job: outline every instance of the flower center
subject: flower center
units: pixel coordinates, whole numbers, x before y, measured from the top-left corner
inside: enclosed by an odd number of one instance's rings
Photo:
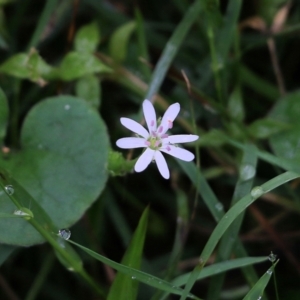
[[[162,143],[161,139],[159,137],[151,136],[150,137],[147,142],[148,147],[154,150],[158,150],[161,147]]]

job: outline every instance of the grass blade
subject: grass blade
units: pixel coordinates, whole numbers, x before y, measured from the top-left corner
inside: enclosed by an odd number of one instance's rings
[[[253,287],[247,294],[243,299],[244,300],[250,300],[255,299],[259,300],[262,299],[262,296],[267,285],[270,279],[275,267],[278,262],[278,260],[271,268],[267,270],[267,271],[257,282]]]
[[[211,235],[202,252],[199,259],[199,265],[195,267],[189,279],[185,288],[184,293],[179,300],[184,300],[187,296],[195,282],[197,278],[198,274],[209,258],[216,246],[220,239],[223,235],[227,229],[238,216],[251,204],[262,195],[270,191],[283,184],[296,178],[300,177],[300,175],[296,173],[290,172],[287,172],[275,177],[264,184],[258,187],[252,189],[251,193],[245,196],[230,209],[224,216],[217,225],[215,229]]]
[[[198,274],[197,280],[201,280],[205,278],[223,273],[230,270],[247,266],[259,263],[266,262],[268,259],[268,257],[243,257],[245,258],[240,258],[232,260],[216,263],[212,265],[206,267],[202,269],[201,273]],[[171,282],[175,284],[175,285],[180,286],[186,284],[191,274],[191,272],[180,276],[176,278]]]
[[[170,283],[159,278],[146,273],[141,271],[124,265],[116,262],[105,257],[85,247],[70,240],[67,240],[71,243],[81,249],[92,257],[103,263],[108,265],[114,269],[118,271],[128,275],[131,277],[135,277],[135,279],[144,283],[148,285],[164,291],[178,295],[183,295],[183,289],[177,287]],[[186,297],[194,299],[200,299],[189,293]]]
[[[147,207],[141,217],[137,228],[134,234],[131,242],[129,246],[126,251],[121,263],[124,265],[139,269],[141,264],[143,250],[147,227],[148,216],[149,212],[149,208]],[[136,299],[138,288],[138,281],[134,280],[134,276],[132,277],[120,272],[116,276],[112,285],[109,292],[107,299],[110,300],[118,299],[119,300]]]
[[[33,47],[37,47],[38,44],[42,34],[56,6],[57,6],[58,0],[48,0],[46,3],[44,8],[39,19],[39,21],[34,32],[33,36],[32,36],[27,48],[29,49]]]
[[[245,149],[241,164],[241,167],[238,181],[237,182],[231,204],[231,208],[239,199],[250,193],[253,183],[256,171],[257,157],[252,145],[248,145]],[[240,229],[244,215],[243,211],[230,226],[223,236],[220,243],[217,256],[216,261],[224,261],[229,259],[235,243],[238,237],[238,233]],[[225,276],[226,275],[222,274],[217,276],[211,280],[208,295],[208,299],[219,299],[220,293],[223,283]]]
[[[189,8],[182,20],[167,43],[153,73],[150,85],[146,95],[146,99],[151,99],[158,91],[162,83],[167,71],[169,68],[171,63],[178,51],[184,39],[192,25],[196,20],[201,10],[203,5],[201,1],[196,0]]]

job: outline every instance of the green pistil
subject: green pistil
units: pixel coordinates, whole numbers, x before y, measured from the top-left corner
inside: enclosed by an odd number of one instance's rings
[[[161,145],[161,141],[160,138],[154,137],[150,137],[148,140],[148,142],[150,142],[149,148],[151,148],[153,150],[157,150],[159,149]]]

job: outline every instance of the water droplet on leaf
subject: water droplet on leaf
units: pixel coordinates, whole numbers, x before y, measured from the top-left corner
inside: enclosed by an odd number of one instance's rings
[[[64,110],[69,110],[70,109],[70,105],[68,104],[66,104],[64,108],[66,109]]]
[[[243,164],[245,165],[241,165],[240,172],[240,176],[241,180],[245,181],[250,179],[254,177],[256,173],[256,170],[252,165],[248,164]]]
[[[273,263],[276,261],[277,257],[277,255],[272,253],[273,252],[271,252],[268,258],[270,262],[271,261]]]
[[[8,195],[13,195],[14,191],[14,189],[12,185],[7,185],[6,187],[5,185],[5,190]]]
[[[134,280],[137,278],[134,276],[131,277],[133,281]]]
[[[27,208],[23,207],[22,206],[19,210],[15,210],[13,214],[21,217],[24,217],[24,219],[29,220],[33,218],[34,216],[32,211]]]
[[[58,233],[60,237],[64,239],[64,240],[68,240],[71,236],[71,231],[68,229],[60,229]]]
[[[251,195],[253,198],[257,198],[264,194],[264,191],[262,187],[258,186],[256,187],[254,187],[251,191]]]
[[[215,207],[217,211],[222,211],[223,209],[223,204],[219,202],[215,204]]]
[[[272,275],[272,270],[269,269],[267,272],[268,275]]]

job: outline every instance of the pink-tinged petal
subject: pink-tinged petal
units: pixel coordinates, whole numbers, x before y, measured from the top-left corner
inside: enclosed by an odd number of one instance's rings
[[[179,103],[175,103],[175,104],[170,105],[166,111],[162,119],[160,126],[162,126],[162,130],[161,134],[163,134],[169,129],[173,127],[173,122],[177,116],[180,110],[180,105]]]
[[[161,153],[160,151],[156,151],[154,156],[158,169],[160,173],[165,179],[169,179],[170,177],[170,173],[165,159]]]
[[[122,138],[118,140],[117,139],[116,145],[120,148],[124,149],[141,148],[147,147],[146,142],[147,141],[143,138],[132,137],[128,137],[126,138]]]
[[[182,148],[171,145],[168,145],[164,148],[160,148],[160,151],[164,152],[170,155],[180,159],[184,161],[192,161],[194,158],[195,157],[194,154],[187,150]]]
[[[153,105],[150,101],[146,99],[143,103],[143,111],[144,115],[149,131],[149,132],[156,131],[156,115],[155,110]]]
[[[200,136],[189,134],[184,134],[182,135],[173,135],[168,137],[167,140],[170,141],[168,142],[173,144],[176,143],[184,143],[196,141],[199,137]]]
[[[144,171],[153,159],[154,157],[155,151],[149,148],[147,148],[138,159],[136,163],[134,168],[136,172],[140,172]]]
[[[135,121],[131,119],[127,118],[121,118],[120,120],[122,125],[133,132],[138,134],[146,139],[149,137],[149,133],[142,125]]]

